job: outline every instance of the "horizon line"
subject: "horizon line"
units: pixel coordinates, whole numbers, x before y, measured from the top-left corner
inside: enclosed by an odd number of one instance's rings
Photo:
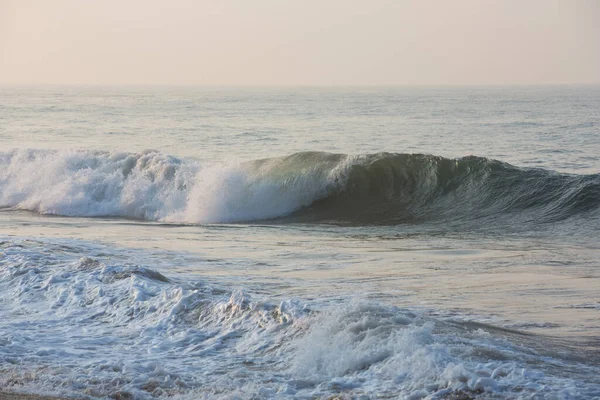
[[[391,88],[414,87],[525,87],[562,86],[596,86],[600,85],[600,81],[596,82],[542,82],[520,83],[415,83],[393,84],[300,84],[296,83],[282,84],[267,84],[239,83],[225,84],[217,83],[213,84],[187,83],[43,83],[37,82],[33,83],[17,82],[0,82],[0,87],[30,87],[34,86],[38,87],[43,86],[49,87],[53,86],[70,87],[178,87],[201,88]]]

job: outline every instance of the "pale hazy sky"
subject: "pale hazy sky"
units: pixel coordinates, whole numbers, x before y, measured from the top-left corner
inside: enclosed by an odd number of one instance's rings
[[[170,0],[0,0],[0,84],[103,84],[290,85],[520,84],[553,83],[600,83],[600,0],[360,0]]]

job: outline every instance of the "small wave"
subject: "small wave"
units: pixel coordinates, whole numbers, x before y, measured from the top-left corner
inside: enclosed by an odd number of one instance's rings
[[[79,151],[17,150],[0,154],[0,207],[68,216],[99,217],[120,217],[179,223],[221,223],[273,219],[279,222],[321,222],[341,224],[389,224],[489,220],[497,222],[508,217],[518,217],[521,222],[553,222],[596,211],[600,208],[600,174],[584,175],[563,174],[543,169],[521,168],[499,161],[475,156],[451,159],[431,155],[387,153],[352,155],[311,152],[296,153],[288,156],[242,162],[205,165],[190,159],[180,159],[151,150],[136,154],[113,152]]]

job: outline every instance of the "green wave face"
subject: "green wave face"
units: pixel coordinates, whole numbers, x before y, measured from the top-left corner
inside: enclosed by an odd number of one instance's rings
[[[329,187],[328,193],[307,207],[292,214],[287,220],[307,222],[326,222],[346,224],[389,224],[450,221],[461,222],[510,218],[541,222],[562,220],[573,216],[597,211],[600,206],[600,175],[579,175],[561,174],[543,169],[519,168],[503,162],[475,156],[452,159],[429,155],[380,153],[353,157],[323,153],[301,153],[276,160],[286,166],[277,172],[297,174],[300,168],[314,168],[329,171],[333,168],[340,168],[339,178],[344,182]]]

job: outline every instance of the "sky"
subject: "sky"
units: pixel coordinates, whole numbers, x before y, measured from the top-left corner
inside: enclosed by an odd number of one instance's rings
[[[600,83],[600,1],[592,0],[273,0],[0,0],[0,84],[271,85],[450,85]]]

